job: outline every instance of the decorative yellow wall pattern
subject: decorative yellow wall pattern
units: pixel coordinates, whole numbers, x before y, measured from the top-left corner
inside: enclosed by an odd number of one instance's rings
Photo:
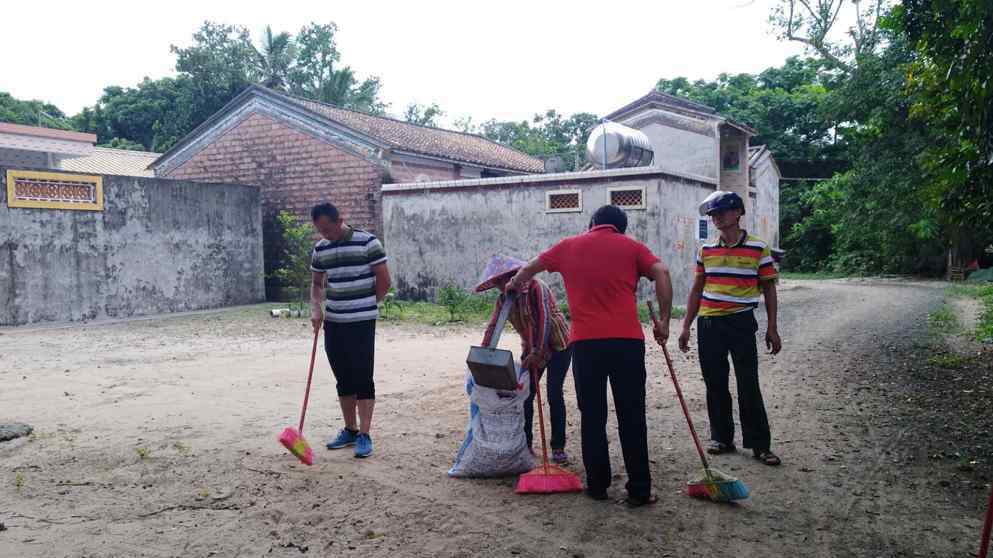
[[[104,206],[102,176],[82,175],[54,172],[7,170],[7,203],[10,208],[39,208],[102,211]]]

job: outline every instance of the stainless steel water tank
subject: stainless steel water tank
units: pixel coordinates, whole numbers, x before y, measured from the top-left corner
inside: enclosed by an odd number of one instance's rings
[[[653,162],[654,152],[648,137],[642,132],[613,122],[607,122],[597,126],[592,130],[587,143],[587,154],[589,159],[595,167],[603,169],[649,166]]]

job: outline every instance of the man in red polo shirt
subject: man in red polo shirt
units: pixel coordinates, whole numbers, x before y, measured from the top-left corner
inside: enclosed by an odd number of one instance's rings
[[[672,297],[672,289],[668,269],[645,245],[626,236],[627,216],[616,206],[603,206],[595,212],[588,232],[561,241],[519,271],[506,288],[517,290],[541,271],[558,272],[563,275],[572,323],[570,337],[573,348],[573,370],[579,407],[581,412],[581,445],[587,479],[586,494],[595,499],[605,500],[612,479],[606,430],[607,416],[606,384],[610,379],[627,477],[628,505],[637,506],[653,503],[648,456],[645,393],[646,378],[644,337],[637,310],[636,289],[641,276],[655,281],[661,319],[653,334],[661,345],[668,339]]]

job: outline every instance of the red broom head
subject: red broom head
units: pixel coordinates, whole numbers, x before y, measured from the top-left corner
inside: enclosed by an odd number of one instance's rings
[[[547,467],[539,466],[527,473],[520,475],[516,489],[517,494],[542,494],[579,492],[583,490],[582,482],[577,475],[561,467],[550,465]]]
[[[287,426],[279,436],[279,442],[288,450],[302,462],[307,465],[313,465],[313,452],[309,444],[296,428]]]

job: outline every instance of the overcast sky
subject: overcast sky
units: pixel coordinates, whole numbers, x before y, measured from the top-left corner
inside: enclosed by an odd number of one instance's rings
[[[798,46],[777,41],[767,21],[774,0],[656,0],[648,2],[515,0],[497,2],[451,1],[281,1],[186,0],[170,2],[6,2],[3,9],[4,46],[0,54],[0,89],[22,99],[41,99],[55,104],[70,115],[95,102],[106,85],[132,86],[145,77],[158,78],[175,73],[170,44],[188,45],[196,28],[205,20],[245,25],[258,37],[266,24],[295,33],[305,23],[334,21],[339,27],[338,43],[344,60],[362,75],[375,74],[383,80],[382,92],[393,113],[401,112],[408,102],[437,103],[446,111],[446,122],[470,114],[476,122],[488,119],[523,119],[551,107],[567,114],[583,111],[605,114],[648,92],[660,77],[713,78],[720,73],[755,72],[780,63],[789,55],[802,53]]]

